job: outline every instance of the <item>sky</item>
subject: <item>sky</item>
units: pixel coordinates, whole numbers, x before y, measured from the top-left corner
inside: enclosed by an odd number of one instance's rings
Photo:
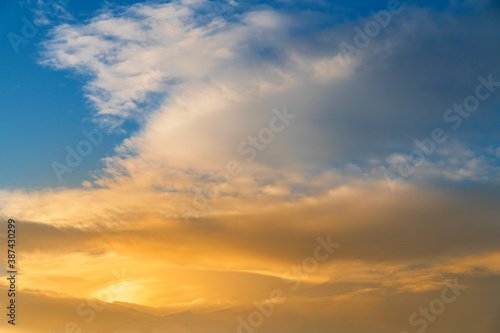
[[[2,315],[2,332],[35,333],[188,333],[311,333],[424,333],[497,333],[500,328],[500,135],[500,5],[493,0],[461,1],[245,1],[227,0],[123,1],[31,0],[1,4],[0,121],[0,252],[0,302],[8,305],[7,220],[16,220],[18,269],[15,328]]]

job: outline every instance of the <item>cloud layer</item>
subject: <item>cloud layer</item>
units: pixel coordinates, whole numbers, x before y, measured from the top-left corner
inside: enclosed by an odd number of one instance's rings
[[[407,318],[440,295],[447,282],[456,279],[469,287],[426,332],[497,332],[500,323],[497,319],[500,265],[498,213],[499,145],[495,124],[500,97],[496,90],[454,131],[442,115],[475,91],[480,76],[500,81],[497,13],[484,4],[449,4],[443,8],[405,6],[367,47],[348,60],[339,45],[355,42],[357,29],[374,19],[368,16],[342,19],[335,13],[267,5],[241,5],[234,2],[178,1],[110,7],[84,22],[58,25],[43,46],[41,63],[57,70],[68,70],[84,79],[96,126],[118,129],[130,118],[139,124],[139,131],[128,136],[80,188],[56,188],[39,191],[0,191],[0,214],[19,220],[24,307],[22,332],[63,331],[67,322],[73,321],[86,332],[233,332],[255,309],[254,301],[277,309],[260,327],[259,332],[331,332],[414,331]],[[438,144],[408,176],[401,175],[402,164],[436,128],[443,128],[450,139]],[[342,244],[335,252],[304,276],[287,274],[313,257],[319,238]],[[75,312],[81,302],[94,304],[95,320]],[[270,293],[275,289],[286,291],[287,302],[278,305]],[[387,182],[387,171],[398,177]],[[396,192],[389,186],[396,179]]]

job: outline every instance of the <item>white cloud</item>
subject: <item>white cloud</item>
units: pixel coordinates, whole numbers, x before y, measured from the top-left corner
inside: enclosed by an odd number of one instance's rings
[[[142,118],[140,131],[116,148],[116,155],[106,159],[107,168],[96,176],[95,184],[106,187],[113,183],[130,181],[143,188],[158,186],[187,194],[195,187],[205,184],[208,173],[220,171],[230,159],[243,160],[237,151],[238,143],[257,132],[268,123],[272,108],[288,108],[299,120],[274,140],[234,183],[246,184],[239,191],[259,191],[258,180],[279,173],[289,178],[307,168],[313,176],[302,177],[302,184],[313,184],[312,178],[321,179],[334,162],[349,167],[337,167],[335,181],[324,186],[338,185],[341,178],[350,182],[354,177],[383,179],[384,163],[348,165],[353,159],[386,160],[393,168],[404,155],[387,153],[387,146],[400,150],[415,140],[418,126],[433,120],[436,107],[449,97],[437,90],[430,96],[419,87],[435,81],[435,71],[420,65],[418,80],[410,80],[404,66],[408,59],[407,34],[414,34],[416,44],[428,43],[427,29],[440,28],[440,38],[447,37],[448,30],[431,20],[424,9],[407,9],[403,23],[397,17],[382,35],[374,39],[363,55],[348,65],[338,52],[340,42],[353,37],[350,27],[335,26],[311,32],[306,39],[296,32],[314,25],[309,18],[298,22],[293,14],[268,8],[238,14],[227,10],[227,17],[214,12],[206,1],[176,1],[166,4],[137,5],[109,10],[85,23],[60,26],[54,29],[53,38],[45,44],[44,63],[59,69],[72,69],[90,76],[87,83],[87,96],[94,103],[97,121],[117,126],[126,118]],[[449,146],[435,155],[443,160],[436,162],[427,162],[418,172],[422,177],[439,175],[450,178],[484,179],[488,174],[467,151],[452,150]],[[284,193],[298,183],[282,184],[277,182],[265,185]],[[392,71],[387,65],[395,60],[400,66]],[[423,27],[420,17],[430,20]],[[461,156],[466,153],[470,155],[468,161]],[[392,30],[392,25],[405,28]]]

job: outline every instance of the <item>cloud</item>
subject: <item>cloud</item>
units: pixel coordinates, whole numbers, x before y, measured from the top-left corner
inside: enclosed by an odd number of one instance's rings
[[[285,170],[291,165],[321,174],[323,170],[354,162],[366,173],[378,173],[367,161],[375,159],[384,160],[396,151],[412,152],[414,140],[420,139],[424,130],[446,125],[440,117],[454,102],[460,102],[475,88],[476,76],[499,72],[494,58],[496,43],[489,42],[493,36],[486,27],[494,18],[482,11],[463,16],[446,11],[433,15],[429,9],[406,7],[400,16],[394,16],[390,25],[350,64],[346,63],[339,48],[340,42],[354,38],[352,27],[366,23],[365,17],[347,26],[336,25],[314,30],[312,18],[295,20],[301,14],[264,7],[240,13],[228,11],[226,16],[216,16],[205,1],[190,3],[142,4],[112,9],[84,23],[58,26],[45,46],[43,63],[59,69],[71,69],[88,74],[87,95],[95,107],[97,121],[116,127],[128,117],[139,119],[142,129],[116,149],[119,154],[106,160],[111,178],[121,174],[141,178],[137,173],[147,165],[153,177],[173,182],[164,169],[177,170],[174,177],[183,179],[193,168],[200,178],[220,169],[230,160],[242,160],[237,151],[238,143],[259,130],[268,121],[271,109],[287,107],[299,119],[264,151],[252,166]],[[478,120],[472,120],[453,135],[456,140],[468,146],[469,127]],[[494,96],[483,105],[481,119],[497,117],[489,111],[499,97]],[[452,55],[462,50],[462,42],[472,46],[478,52],[462,53],[461,58]],[[466,170],[457,179],[482,180]],[[467,32],[454,29],[460,23],[470,22]],[[294,32],[308,28],[309,40]],[[104,176],[97,184],[107,186],[109,179]],[[449,164],[436,155],[432,162]],[[429,47],[436,42],[439,48]],[[473,61],[478,55],[482,61]],[[463,170],[472,168],[463,164]]]
[[[55,69],[72,71],[86,80],[86,94],[94,107],[94,120],[101,126],[119,127],[127,119],[138,121],[140,128],[121,143],[80,189],[57,188],[38,191],[0,191],[0,213],[20,220],[24,289],[32,304],[54,304],[48,309],[65,320],[75,314],[55,311],[91,297],[103,298],[112,270],[127,269],[128,291],[109,300],[108,309],[88,330],[126,332],[169,329],[180,332],[234,331],[238,316],[253,311],[252,301],[269,299],[269,291],[287,286],[283,279],[290,268],[303,262],[314,251],[317,237],[329,237],[343,245],[325,263],[301,281],[303,286],[261,330],[265,332],[299,332],[303,327],[320,332],[334,329],[353,332],[408,328],[408,315],[433,298],[442,287],[442,276],[461,276],[477,289],[455,313],[460,325],[454,332],[468,332],[464,322],[480,299],[494,309],[494,295],[486,295],[485,290],[498,290],[498,200],[497,177],[498,144],[492,140],[483,148],[481,138],[495,135],[490,127],[482,133],[470,129],[497,120],[493,111],[499,99],[496,95],[485,101],[480,112],[422,165],[414,176],[392,193],[385,182],[385,171],[392,169],[415,148],[415,140],[443,125],[442,112],[474,91],[478,75],[497,74],[498,43],[491,27],[498,24],[493,15],[480,10],[467,14],[408,6],[369,47],[347,64],[338,45],[354,38],[353,27],[363,26],[370,17],[340,23],[333,14],[323,13],[335,23],[318,26],[315,14],[299,8],[278,10],[271,5],[241,8],[233,2],[222,14],[205,1],[176,1],[168,3],[147,3],[106,9],[86,22],[58,25],[43,46],[42,63]],[[263,148],[254,147],[256,158],[250,162],[239,147],[247,147],[286,109],[292,116]],[[243,169],[217,192],[202,209],[194,203],[201,191],[206,198],[218,175],[234,160]],[[495,318],[490,310],[481,313],[486,333]],[[185,224],[183,207],[196,211],[196,218]],[[468,191],[456,191],[464,180],[474,182]],[[440,322],[428,331],[452,332]],[[60,329],[57,322],[46,321],[47,329]]]
[[[305,197],[292,203],[270,203],[268,195],[257,196],[250,203],[248,198],[231,201],[232,212],[214,214],[187,224],[180,218],[168,218],[134,209],[114,215],[110,220],[118,220],[119,224],[95,225],[91,218],[81,221],[85,228],[69,224],[65,227],[51,225],[50,220],[46,224],[17,221],[23,241],[19,246],[23,264],[24,286],[82,298],[96,296],[114,279],[112,271],[122,272],[127,285],[124,292],[112,298],[116,301],[160,307],[163,314],[189,310],[202,312],[250,304],[255,299],[265,299],[273,288],[288,286],[281,278],[288,278],[286,272],[314,254],[318,236],[342,244],[331,257],[300,282],[305,291],[323,284],[337,290],[344,283],[353,283],[360,289],[369,289],[368,294],[416,293],[439,289],[442,276],[461,276],[471,278],[495,276],[500,272],[496,205],[499,195],[481,194],[481,190],[466,194],[436,193],[431,189],[424,191],[409,186],[396,194],[382,190],[385,184],[374,184],[368,189],[365,184],[360,188],[344,187],[315,198]],[[341,294],[326,292],[322,297],[342,296],[349,299],[358,297],[351,289],[345,290]],[[152,196],[142,205],[155,204]],[[62,207],[53,205],[51,209],[61,211]],[[78,198],[74,205],[83,204]]]

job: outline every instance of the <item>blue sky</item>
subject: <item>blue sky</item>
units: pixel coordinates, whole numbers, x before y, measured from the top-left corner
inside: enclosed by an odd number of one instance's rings
[[[91,130],[98,126],[90,121],[91,109],[83,94],[83,80],[68,72],[55,71],[40,65],[40,44],[46,39],[52,25],[40,26],[38,34],[16,53],[7,37],[9,31],[20,35],[23,24],[21,17],[32,18],[34,9],[39,8],[33,4],[10,2],[3,2],[1,10],[1,38],[2,61],[0,65],[1,79],[0,104],[3,110],[0,114],[0,139],[2,143],[2,160],[6,161],[0,168],[0,183],[2,188],[42,188],[48,186],[78,186],[83,179],[88,178],[88,172],[102,166],[99,159],[113,152],[113,147],[122,140],[125,136],[113,134],[106,136],[106,140],[69,175],[61,185],[51,167],[51,162],[65,160],[65,145],[74,146],[84,138],[80,132],[84,129]],[[103,3],[99,1],[75,2],[68,4],[67,10],[76,14],[75,19],[85,20],[93,12],[102,8]],[[54,24],[63,22],[59,19],[55,18]],[[133,131],[135,125],[131,124],[129,130]]]

